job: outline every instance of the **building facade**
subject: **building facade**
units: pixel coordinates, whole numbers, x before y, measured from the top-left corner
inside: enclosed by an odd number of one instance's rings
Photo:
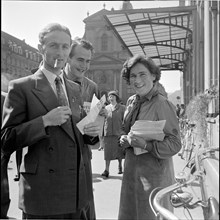
[[[31,70],[38,67],[40,62],[42,58],[37,49],[30,46],[23,41],[5,32],[1,31],[1,80],[2,90],[6,92],[8,83],[11,79],[14,79],[22,77],[28,75],[32,74]]]
[[[120,42],[114,34],[112,30],[108,27],[104,19],[103,20],[103,15],[107,14],[110,11],[103,9],[85,19],[84,18],[85,28],[85,32],[83,38],[90,41],[94,47],[95,51],[94,57],[91,62],[90,70],[86,74],[89,78],[96,82],[102,94],[107,94],[111,90],[117,90],[122,101],[125,105],[127,99],[133,92],[122,78],[120,77],[122,68],[125,61],[129,56],[127,51]],[[122,9],[126,7],[132,7],[132,5],[124,3],[122,6]]]

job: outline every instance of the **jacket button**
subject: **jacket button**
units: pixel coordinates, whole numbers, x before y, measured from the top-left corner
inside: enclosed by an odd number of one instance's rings
[[[49,169],[49,173],[54,173],[55,171],[53,169]]]
[[[53,148],[51,147],[49,147],[49,151],[52,152],[53,150]]]

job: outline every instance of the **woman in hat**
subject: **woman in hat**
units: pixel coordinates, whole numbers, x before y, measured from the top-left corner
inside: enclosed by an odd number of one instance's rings
[[[125,106],[119,103],[120,99],[118,93],[115,91],[110,91],[108,94],[108,101],[111,103],[105,107],[107,113],[106,114],[104,126],[104,131],[103,140],[104,150],[105,168],[104,172],[100,175],[107,177],[108,179],[109,173],[110,160],[115,160],[117,159],[119,163],[119,170],[118,174],[122,174],[122,160],[124,157],[124,153],[122,149],[118,147],[118,138],[121,133],[121,129],[125,107]]]
[[[134,90],[136,94],[130,97],[127,102],[126,109],[124,117],[123,126],[124,135],[120,136],[120,144],[125,150],[124,172],[121,189],[119,212],[118,219],[135,220],[145,219],[156,220],[157,218],[152,211],[149,202],[149,196],[153,189],[157,187],[165,187],[171,185],[173,182],[174,173],[172,156],[178,153],[181,148],[181,144],[178,120],[176,116],[175,107],[167,98],[167,95],[163,87],[159,82],[161,74],[160,68],[156,66],[152,59],[139,55],[135,55],[135,56],[127,60],[124,65],[122,71],[122,76]],[[131,128],[136,120],[144,120],[155,121],[166,120],[166,121],[163,131],[165,135],[162,141],[152,139],[146,139],[134,134],[129,133]],[[164,199],[164,206],[172,210],[171,206],[169,202],[169,198]],[[144,152],[138,155],[134,153],[138,151]]]

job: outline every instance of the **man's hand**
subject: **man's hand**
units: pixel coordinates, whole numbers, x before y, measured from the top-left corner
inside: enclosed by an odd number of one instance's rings
[[[84,129],[84,133],[87,135],[92,136],[94,137],[99,135],[100,130],[100,126],[98,125],[96,124],[98,123],[92,122],[90,123],[86,125],[85,125]]]
[[[44,127],[51,126],[59,126],[64,123],[65,123],[72,113],[70,108],[67,106],[60,106],[52,110],[42,117],[44,125]]]

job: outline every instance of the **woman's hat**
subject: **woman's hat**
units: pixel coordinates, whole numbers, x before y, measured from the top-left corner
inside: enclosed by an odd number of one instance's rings
[[[108,91],[108,96],[112,95],[116,96],[116,100],[119,101],[120,99],[117,91],[110,91],[109,93]]]

